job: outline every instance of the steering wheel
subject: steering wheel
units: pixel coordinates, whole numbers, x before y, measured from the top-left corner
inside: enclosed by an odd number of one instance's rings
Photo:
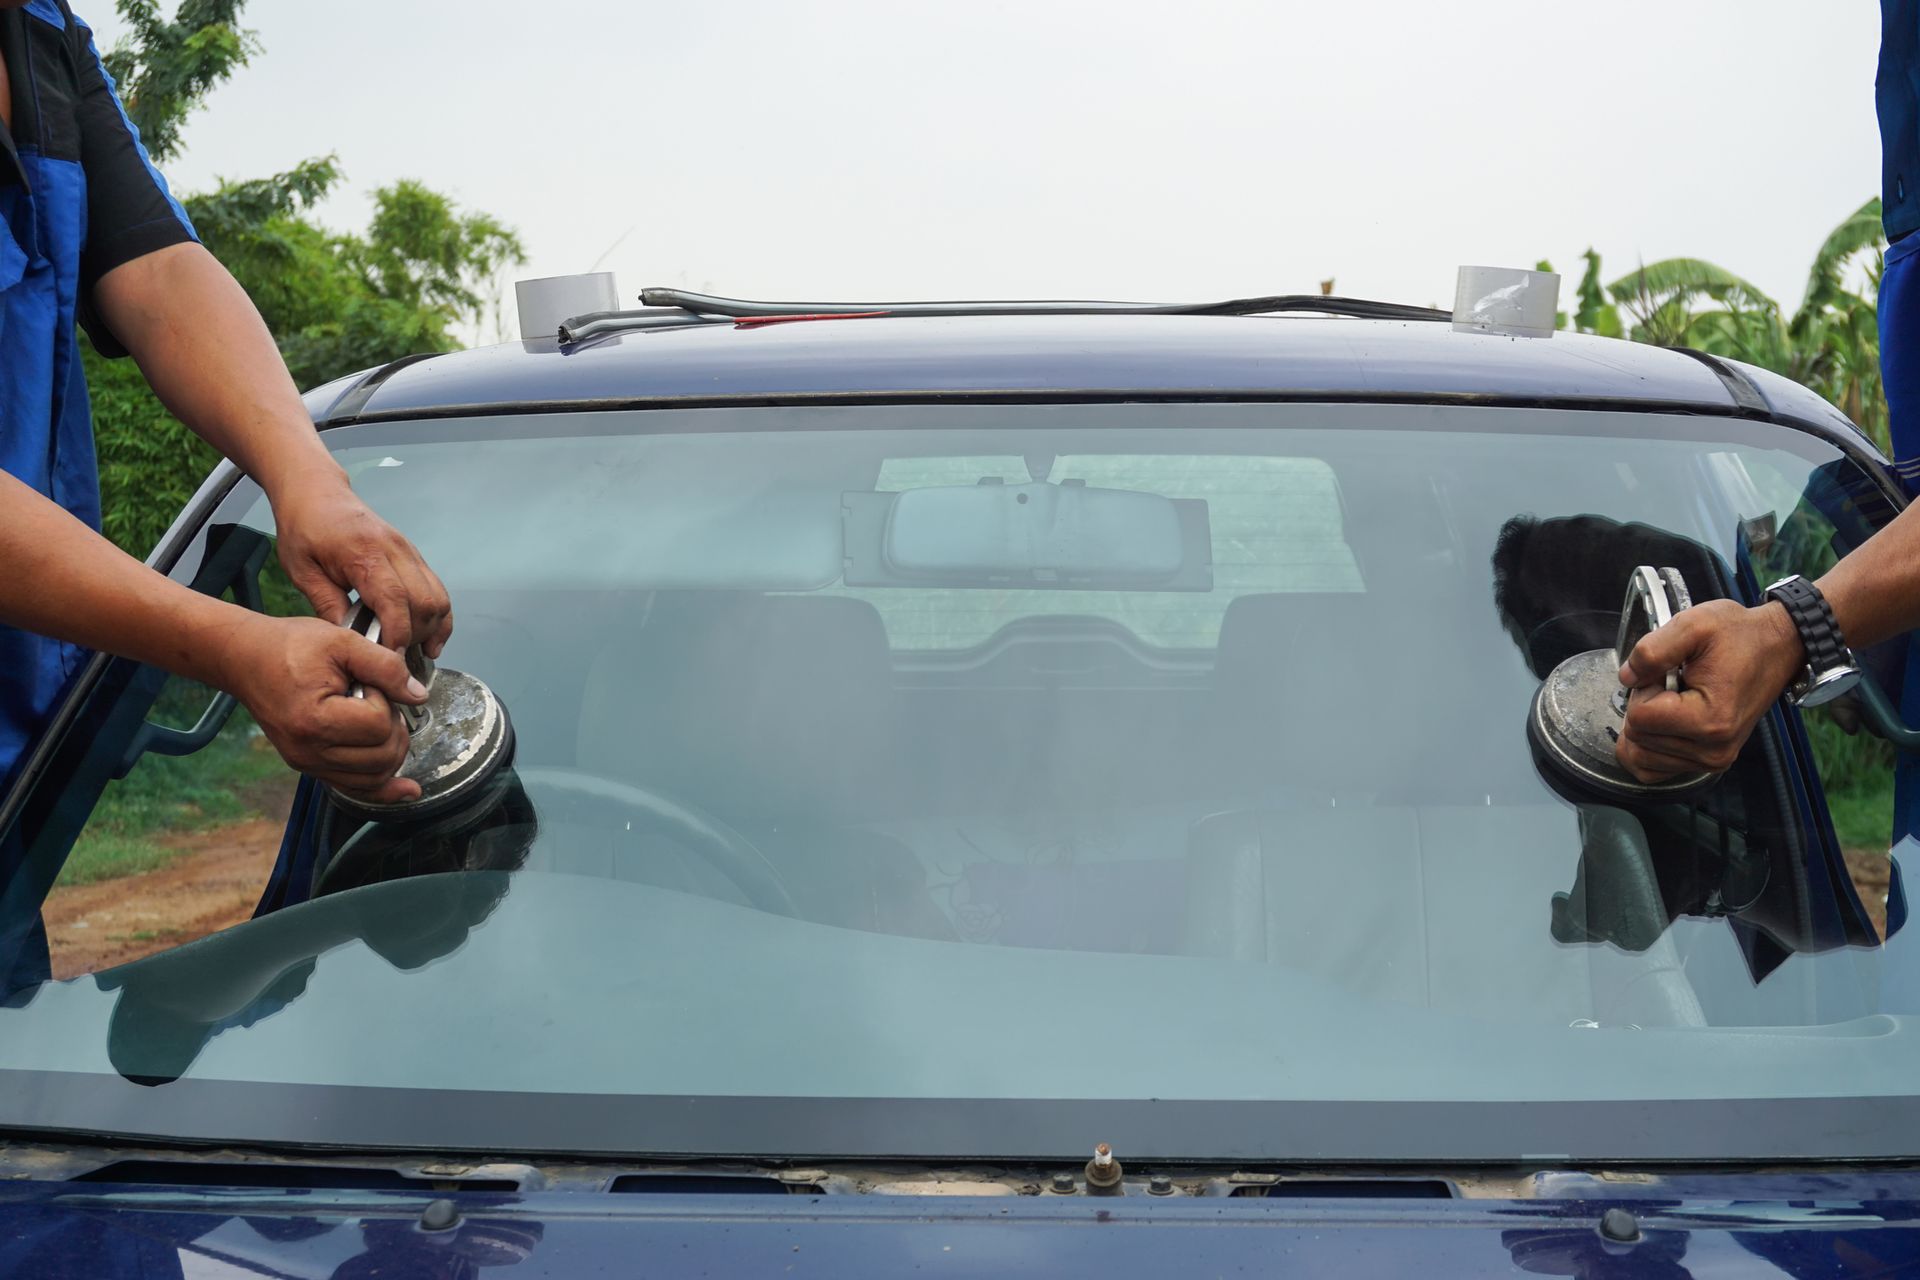
[[[517,777],[537,796],[536,811],[590,825],[604,824],[609,830],[628,830],[637,825],[670,837],[707,863],[741,891],[751,905],[763,911],[791,917],[799,915],[784,880],[763,853],[741,833],[714,816],[691,805],[634,784],[591,773],[565,768],[542,767],[516,769]]]
[[[512,771],[524,788],[538,798],[533,806],[536,816],[564,820],[584,826],[628,833],[636,827],[668,836],[732,883],[755,909],[795,918],[799,913],[784,881],[762,852],[740,832],[703,810],[638,785],[574,769],[526,766]],[[395,824],[371,824],[343,844],[322,873],[322,881],[359,880],[344,866],[385,855],[395,839],[403,839],[405,829]]]

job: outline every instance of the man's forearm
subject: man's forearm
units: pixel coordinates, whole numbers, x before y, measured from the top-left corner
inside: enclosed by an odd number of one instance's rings
[[[1916,503],[1821,577],[1817,584],[1827,599],[1846,642],[1853,647],[1866,647],[1920,627],[1920,503]]]
[[[95,287],[95,304],[117,338],[128,348],[159,397],[175,415],[253,478],[275,503],[294,486],[346,481],[343,473],[320,442],[274,342],[247,293],[206,249],[196,244],[181,244],[138,258],[106,274]]]
[[[128,657],[222,689],[231,683],[220,658],[233,649],[229,639],[255,617],[243,609],[202,595],[159,574],[129,556],[50,501],[6,473],[0,471],[0,623]]]

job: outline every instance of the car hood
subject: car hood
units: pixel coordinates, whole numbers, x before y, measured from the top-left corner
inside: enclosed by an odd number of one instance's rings
[[[649,1276],[1171,1276],[1248,1274],[1461,1276],[1525,1274],[1578,1277],[1796,1276],[1858,1277],[1906,1274],[1920,1263],[1920,1183],[1910,1175],[1775,1177],[1757,1183],[1743,1178],[1637,1179],[1618,1185],[1580,1176],[1559,1187],[1547,1176],[1530,1200],[1264,1199],[1213,1197],[971,1195],[453,1194],[423,1218],[429,1195],[324,1191],[218,1191],[18,1182],[0,1188],[0,1273],[56,1280],[239,1276],[353,1278]],[[1610,1240],[1599,1225],[1608,1208],[1628,1211],[1637,1239]],[[442,1213],[456,1220],[437,1231],[422,1225]]]

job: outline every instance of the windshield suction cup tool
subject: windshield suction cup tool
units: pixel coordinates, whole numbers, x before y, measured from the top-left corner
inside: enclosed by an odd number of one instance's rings
[[[513,759],[515,737],[506,709],[484,682],[466,673],[436,665],[416,643],[404,655],[410,672],[428,689],[428,701],[417,707],[395,704],[410,732],[410,747],[398,775],[420,784],[421,796],[399,803],[376,803],[327,787],[333,804],[349,816],[380,823],[425,822],[487,806],[497,800],[501,788],[493,785]],[[370,607],[357,601],[342,624],[378,643],[381,625]],[[350,695],[364,698],[364,688],[356,683]]]
[[[1591,650],[1567,658],[1550,672],[1533,700],[1527,725],[1536,761],[1551,783],[1566,784],[1576,799],[1612,802],[1656,802],[1685,799],[1718,779],[1718,773],[1690,774],[1651,784],[1635,778],[1616,758],[1616,746],[1625,717],[1628,689],[1619,682],[1618,672],[1639,640],[1692,604],[1685,582],[1676,569],[1639,566],[1630,578],[1614,647]],[[1668,672],[1665,687],[1676,692],[1682,688],[1680,671]]]

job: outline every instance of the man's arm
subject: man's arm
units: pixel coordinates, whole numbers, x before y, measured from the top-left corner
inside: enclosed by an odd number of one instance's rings
[[[407,751],[407,737],[386,699],[419,704],[427,693],[408,673],[403,657],[343,628],[314,619],[277,619],[200,594],[143,566],[31,488],[0,471],[0,623],[124,656],[229,692],[247,706],[280,753],[300,771],[387,803],[417,796],[418,783],[392,777]],[[345,696],[353,680],[368,687],[364,700]]]
[[[138,362],[153,389],[172,412],[261,485],[272,505],[280,535],[278,552],[291,578],[327,621],[337,622],[347,613],[349,588],[360,592],[380,617],[384,642],[402,648],[417,640],[436,658],[453,628],[447,591],[412,543],[354,496],[346,475],[322,445],[267,328],[246,293],[212,255],[196,242],[170,245],[117,266],[100,277],[92,297],[99,316]]]
[[[446,591],[411,544],[358,500],[319,442],[277,349],[251,300],[219,263],[199,245],[190,222],[150,160],[84,25],[74,20],[67,30],[81,91],[74,107],[88,202],[87,238],[81,262],[81,317],[104,353],[130,352],[174,415],[238,464],[265,489],[274,508],[282,563],[323,619],[339,621],[346,613],[348,591],[357,590],[381,618],[383,642],[400,648],[418,640],[435,657],[452,629]]]
[[[1750,608],[1723,599],[1688,609],[1638,643],[1620,674],[1621,683],[1634,687],[1617,750],[1619,761],[1645,781],[1730,767],[1755,726],[1805,664],[1803,645],[1783,605],[1772,601]],[[1920,505],[1916,503],[1836,565],[1817,581],[1849,646],[1866,647],[1920,627]],[[1671,694],[1663,688],[1666,672],[1684,666],[1687,689]]]

